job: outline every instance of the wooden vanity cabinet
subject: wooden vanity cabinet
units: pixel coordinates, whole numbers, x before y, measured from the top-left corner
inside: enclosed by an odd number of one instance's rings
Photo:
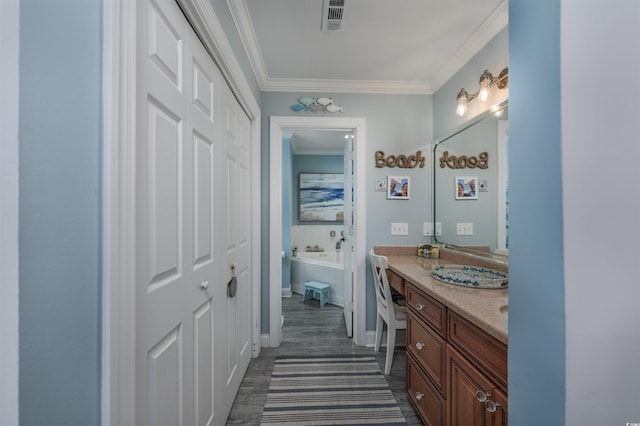
[[[439,302],[409,282],[405,282],[408,311],[407,324],[407,391],[413,404],[426,425],[485,426],[507,426],[507,346]]]

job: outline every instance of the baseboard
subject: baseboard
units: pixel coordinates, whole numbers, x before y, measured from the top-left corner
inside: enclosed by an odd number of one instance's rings
[[[287,287],[289,288],[282,288],[282,297],[286,297],[288,298],[292,296],[292,291],[291,287]]]
[[[402,347],[406,346],[406,330],[402,329],[403,330],[396,330],[396,342],[395,347]],[[375,339],[376,331],[367,331],[365,335],[365,347],[375,347]],[[381,347],[386,347],[387,337],[386,328],[383,332],[381,342]]]
[[[374,347],[375,345],[375,340],[376,332],[374,331],[367,331],[365,335],[365,347]]]
[[[270,347],[270,334],[261,334],[260,340],[261,342],[261,347],[263,348]]]

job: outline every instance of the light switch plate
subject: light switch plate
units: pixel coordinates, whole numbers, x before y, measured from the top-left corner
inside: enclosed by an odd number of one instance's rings
[[[466,236],[473,235],[473,223],[457,223],[456,226],[456,235],[461,236]]]
[[[442,234],[442,224],[441,222],[437,222],[435,225],[435,235],[437,236],[441,236]]]
[[[391,235],[408,235],[408,223],[392,223],[391,226]]]
[[[433,236],[433,223],[431,222],[424,222],[423,225],[423,236]]]

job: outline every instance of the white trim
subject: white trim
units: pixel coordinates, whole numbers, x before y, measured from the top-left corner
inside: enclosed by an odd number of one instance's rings
[[[257,78],[258,82],[269,80],[266,74],[266,66],[255,34],[250,16],[245,1],[231,0],[227,0],[227,4],[229,8],[231,15],[235,25],[238,30],[242,44],[250,59],[250,64],[254,73]]]
[[[506,247],[507,232],[506,211],[506,197],[508,173],[507,168],[508,161],[507,156],[508,124],[508,120],[498,120],[498,139],[497,143],[498,167],[498,201],[497,209],[498,213],[498,227],[497,246],[495,252],[498,254],[508,255],[508,250]]]
[[[135,155],[136,27],[136,3],[125,0],[104,0],[103,94],[104,98],[103,194],[103,318],[102,342],[103,350],[102,373],[102,425],[135,424],[135,384],[134,380],[135,358],[135,320],[134,261],[135,245],[134,234]]]
[[[366,140],[366,118],[327,117],[274,116],[270,120],[270,212],[270,239],[269,253],[281,253],[282,249],[282,142],[284,129],[355,129],[356,141],[354,149],[356,153],[355,166],[356,181],[354,187],[355,211],[356,222],[354,254],[354,291],[353,295],[354,319],[353,342],[357,345],[364,345],[366,338],[366,238],[366,171],[365,162]],[[282,308],[282,265],[280,256],[269,256],[270,322],[269,347],[278,347],[282,340],[281,326],[273,326],[280,323]]]
[[[19,105],[20,98],[19,89],[19,45],[20,2],[16,0],[4,0],[0,9],[0,53],[3,63],[0,69],[0,127],[2,134],[2,142],[0,146],[0,212],[0,296],[0,338],[3,353],[0,360],[0,424],[13,425],[19,424],[19,248]]]
[[[101,424],[106,425],[135,424],[135,315],[134,268],[135,252],[135,155],[136,25],[136,2],[125,0],[103,0],[103,77],[104,115],[103,186],[103,252],[102,415]],[[221,70],[231,89],[251,121],[252,201],[253,206],[260,206],[260,110],[221,26],[210,4],[203,0],[176,0],[193,24],[197,33]],[[252,211],[252,355],[257,356],[261,348],[260,321],[260,232],[260,209],[255,207]]]

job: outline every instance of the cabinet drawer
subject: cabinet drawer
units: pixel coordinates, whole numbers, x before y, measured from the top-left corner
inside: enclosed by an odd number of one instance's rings
[[[407,357],[407,370],[406,375],[407,391],[412,402],[425,424],[432,426],[446,426],[446,403],[444,399],[428,380],[424,376],[410,353]]]
[[[446,342],[425,324],[413,315],[409,315],[407,321],[407,350],[414,356],[416,361],[428,378],[430,378],[436,388],[442,395],[446,395],[445,382],[446,360]]]
[[[404,295],[406,292],[405,283],[404,279],[397,274],[390,270],[387,270],[387,274],[390,285],[392,287],[402,294]]]
[[[465,355],[490,377],[506,392],[507,387],[507,346],[492,336],[477,327],[467,320],[452,312],[449,312],[449,343]]]
[[[407,305],[416,315],[419,318],[432,328],[441,338],[446,338],[446,307],[442,304],[414,287],[414,286],[408,284],[406,299]]]

